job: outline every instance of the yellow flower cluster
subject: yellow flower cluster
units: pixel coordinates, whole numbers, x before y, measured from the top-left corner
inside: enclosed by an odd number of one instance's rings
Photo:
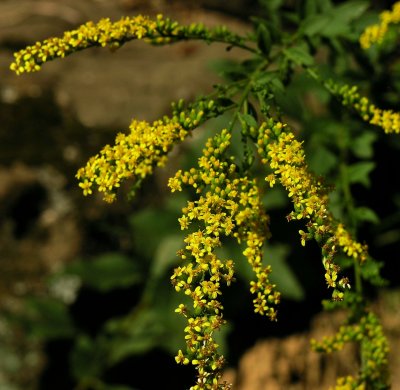
[[[153,172],[154,168],[162,166],[166,163],[168,153],[174,145],[180,142],[195,128],[204,120],[218,115],[219,109],[213,100],[197,101],[193,106],[185,108],[182,100],[173,105],[173,114],[171,118],[165,116],[151,124],[145,121],[133,120],[130,125],[128,134],[119,133],[113,146],[107,145],[96,155],[90,158],[85,167],[80,168],[76,175],[79,181],[79,185],[83,190],[85,196],[92,194],[94,187],[103,194],[104,200],[111,203],[116,199],[116,191],[127,177],[133,181],[133,187],[138,186],[145,177]]]
[[[350,288],[349,282],[347,278],[338,279],[339,267],[332,261],[336,252],[336,247],[341,248],[346,254],[363,262],[367,256],[366,247],[354,241],[342,225],[336,223],[327,207],[328,199],[327,194],[320,180],[310,173],[306,162],[302,143],[296,140],[294,134],[285,129],[286,125],[269,118],[268,122],[263,123],[259,129],[257,144],[262,163],[268,165],[273,171],[266,178],[272,188],[278,180],[288,192],[289,197],[294,205],[294,210],[287,217],[289,221],[293,219],[299,220],[303,219],[307,220],[307,231],[300,230],[301,244],[305,245],[306,241],[314,238],[322,246],[323,264],[326,272],[325,277],[328,286],[334,288],[333,297],[340,300],[344,294],[337,290],[337,286],[341,289]]]
[[[104,200],[108,202],[114,201],[116,197],[116,189],[120,186],[122,181],[128,178],[132,178],[134,182],[139,181],[153,172],[154,167],[164,165],[166,161],[166,155],[170,150],[174,144],[184,139],[188,132],[177,122],[166,117],[162,120],[158,120],[151,124],[145,121],[139,121],[133,120],[130,125],[130,134],[119,133],[113,146],[107,145],[95,156],[90,159],[85,167],[79,169],[76,176],[80,181],[79,186],[83,189],[84,195],[88,195],[92,193],[93,187],[97,187],[98,191],[104,193]]]
[[[368,251],[367,245],[356,242],[352,239],[348,231],[344,228],[343,224],[339,223],[336,229],[335,236],[337,239],[338,245],[343,248],[343,250],[348,256],[360,261],[362,264],[367,258],[367,249]]]
[[[332,83],[329,85],[333,92],[341,97],[343,105],[352,107],[356,110],[363,120],[369,123],[383,128],[385,133],[400,133],[400,113],[389,110],[383,110],[370,103],[368,99],[360,95],[356,86],[351,87],[347,85],[339,86]]]
[[[164,45],[188,39],[200,39],[206,42],[223,42],[227,44],[249,49],[244,42],[244,38],[231,32],[224,27],[206,28],[202,23],[193,23],[187,26],[181,25],[177,22],[159,15],[154,21],[147,16],[138,15],[134,17],[124,17],[115,22],[111,22],[109,18],[102,19],[97,23],[90,21],[73,30],[65,32],[62,37],[55,37],[47,39],[42,42],[38,42],[14,54],[15,59],[9,68],[18,74],[39,71],[42,64],[57,58],[63,58],[75,52],[96,46],[103,47],[107,46],[114,51],[126,42],[138,39],[142,39],[151,44],[158,45]]]
[[[202,155],[199,159],[197,168],[192,168],[187,172],[178,171],[174,177],[169,180],[170,191],[180,191],[184,185],[193,187],[200,196],[198,200],[188,202],[183,209],[183,215],[179,220],[182,230],[194,228],[193,232],[188,234],[185,240],[185,247],[177,253],[186,264],[175,269],[171,279],[176,291],[182,291],[193,300],[193,308],[181,305],[175,310],[188,318],[188,325],[185,329],[186,334],[187,354],[179,350],[176,360],[181,363],[195,365],[198,373],[197,384],[191,389],[216,389],[223,388],[219,381],[224,360],[217,352],[217,346],[212,336],[224,322],[222,314],[223,306],[217,299],[221,293],[221,284],[230,285],[234,278],[234,264],[232,260],[220,260],[215,251],[220,246],[223,237],[232,236],[239,242],[244,242],[246,247],[243,253],[256,273],[256,281],[251,283],[251,292],[256,296],[253,301],[256,312],[266,315],[272,320],[276,320],[276,311],[273,306],[280,302],[280,294],[274,290],[275,286],[269,282],[270,267],[262,266],[263,245],[269,234],[267,217],[262,206],[256,182],[240,175],[232,158],[223,156],[230,144],[231,135],[224,129],[220,134],[208,140]]]
[[[325,336],[322,341],[311,340],[312,349],[318,352],[329,353],[336,351],[342,350],[345,344],[349,342],[355,342],[359,343],[362,350],[363,361],[360,369],[360,373],[356,378],[350,377],[344,378],[340,378],[335,389],[363,389],[362,386],[374,388],[386,388],[388,369],[388,360],[389,348],[387,340],[384,335],[382,327],[376,315],[369,311],[360,319],[359,323],[341,326],[337,334],[330,337]]]
[[[152,20],[145,16],[140,15],[133,17],[125,17],[116,22],[111,22],[109,18],[102,19],[96,24],[92,22],[88,22],[74,30],[65,32],[62,38],[55,37],[47,39],[42,42],[38,42],[34,45],[28,47],[14,54],[15,59],[9,68],[19,74],[26,72],[32,72],[40,70],[42,64],[56,58],[62,58],[74,52],[95,46],[109,47],[115,49],[125,42],[135,39],[142,39],[148,37],[153,37],[157,32],[157,23],[162,22],[162,16],[158,15],[158,21]]]
[[[391,11],[385,11],[380,14],[380,23],[367,27],[360,37],[360,44],[363,49],[367,49],[375,43],[381,43],[383,40],[388,30],[388,26],[391,24],[398,24],[400,21],[400,2],[396,2],[393,6]]]
[[[366,386],[365,382],[360,383],[358,379],[359,378],[354,378],[354,377],[350,375],[345,377],[340,377],[337,379],[335,387],[330,387],[330,390],[366,390]]]

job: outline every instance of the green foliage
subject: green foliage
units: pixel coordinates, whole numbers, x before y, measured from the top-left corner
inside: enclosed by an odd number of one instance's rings
[[[76,174],[85,196],[98,189],[109,202],[115,201],[122,181],[131,181],[130,197],[155,169],[166,164],[169,152],[194,132],[201,135],[186,144],[186,154],[180,157],[180,170],[167,181],[171,191],[180,194],[129,216],[135,254],[105,253],[91,259],[79,260],[67,266],[58,277],[74,277],[85,288],[104,294],[121,289],[139,289],[138,298],[129,313],[108,319],[94,336],[75,326],[68,312],[68,302],[47,298],[28,300],[25,317],[19,321],[27,327],[36,321],[29,333],[38,339],[69,338],[75,340],[71,356],[71,370],[79,388],[118,389],[105,384],[103,372],[128,358],[158,348],[176,355],[175,360],[184,365],[191,364],[197,372],[196,384],[190,389],[229,389],[228,384],[220,382],[226,354],[229,353],[228,334],[233,329],[225,326],[223,294],[237,279],[249,285],[255,312],[276,321],[281,298],[306,303],[306,290],[290,259],[312,240],[321,250],[321,265],[318,269],[309,259],[301,259],[302,268],[310,273],[318,272],[331,293],[331,301],[321,296],[326,309],[342,308],[348,310],[348,320],[336,335],[313,345],[318,352],[330,353],[340,349],[350,340],[360,345],[360,371],[353,376],[338,380],[336,389],[384,389],[389,387],[387,375],[388,347],[379,320],[371,311],[365,288],[380,288],[387,283],[381,275],[383,262],[372,257],[362,236],[363,229],[380,224],[382,217],[357,191],[369,191],[374,184],[372,178],[380,163],[375,156],[375,146],[388,133],[400,134],[400,114],[390,109],[380,109],[363,95],[380,91],[379,101],[386,98],[377,84],[391,68],[385,55],[387,47],[364,50],[359,45],[360,36],[375,14],[369,11],[370,2],[358,0],[343,2],[308,0],[292,7],[277,1],[259,1],[263,16],[252,17],[253,32],[244,36],[229,31],[226,27],[208,28],[200,24],[185,26],[160,16],[155,20],[139,16],[112,23],[108,20],[84,25],[61,38],[47,40],[17,53],[11,68],[18,73],[37,71],[45,62],[94,46],[109,46],[113,50],[133,39],[144,39],[153,45],[164,45],[187,40],[200,40],[210,44],[217,42],[248,52],[248,58],[242,61],[219,61],[211,65],[223,78],[210,95],[198,97],[189,103],[181,101],[173,103],[170,115],[152,123],[132,121],[129,134],[118,134],[114,147],[107,146]],[[285,228],[275,234],[272,213],[296,225],[300,239],[294,243]],[[397,76],[396,93],[389,96],[389,106],[399,102]],[[388,24],[398,24],[395,11]],[[182,350],[182,328],[186,345]],[[374,350],[380,353],[374,364]],[[393,36],[388,36],[394,51]],[[362,93],[352,84],[359,84]]]
[[[126,256],[118,253],[105,253],[91,261],[83,260],[75,262],[65,268],[64,272],[78,277],[84,285],[99,291],[102,292],[106,292],[116,288],[125,288],[138,283],[142,280],[142,274],[138,267],[138,263],[133,261]]]

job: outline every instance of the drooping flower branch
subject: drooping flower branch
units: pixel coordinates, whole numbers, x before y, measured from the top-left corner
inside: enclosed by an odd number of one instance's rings
[[[209,139],[198,162],[198,167],[185,172],[179,171],[168,181],[172,192],[181,191],[184,186],[193,187],[199,196],[197,200],[188,202],[187,206],[183,208],[183,215],[179,220],[182,230],[193,230],[185,239],[185,247],[177,253],[185,264],[176,268],[171,278],[172,283],[177,291],[182,291],[192,299],[193,303],[190,307],[182,304],[175,310],[187,318],[189,325],[185,328],[187,349],[185,353],[180,350],[176,358],[179,363],[195,365],[198,373],[197,382],[193,389],[217,389],[225,387],[218,385],[225,358],[218,354],[214,334],[225,321],[223,317],[223,306],[219,299],[222,284],[230,285],[234,278],[234,260],[224,260],[219,257],[216,250],[222,245],[224,237],[233,237],[240,243],[246,244],[243,252],[255,274],[255,280],[251,282],[250,292],[256,296],[253,300],[255,311],[276,321],[276,314],[275,306],[280,302],[280,295],[268,278],[272,267],[263,265],[263,245],[269,236],[268,219],[259,196],[259,190],[255,179],[241,176],[233,158],[226,154],[230,144],[231,134],[225,129],[219,134]]]
[[[73,53],[92,47],[108,47],[114,51],[128,41],[137,40],[143,40],[153,44],[162,45],[190,39],[195,40],[202,40],[206,42],[222,42],[233,46],[237,46],[250,51],[254,51],[254,49],[246,45],[245,39],[223,27],[219,27],[211,29],[206,27],[202,24],[193,24],[185,26],[160,15],[154,20],[146,16],[140,15],[133,17],[124,17],[114,23],[108,18],[101,19],[98,23],[88,22],[73,30],[65,32],[62,37],[53,37],[25,48],[14,54],[15,59],[9,68],[18,74],[39,71],[43,63],[59,58],[63,58]]]
[[[333,299],[338,300],[343,299],[343,290],[351,287],[347,277],[338,278],[340,267],[333,261],[338,249],[340,249],[349,256],[362,263],[367,259],[367,245],[356,242],[346,230],[342,224],[335,220],[328,208],[328,201],[327,192],[321,181],[309,171],[305,158],[305,154],[301,143],[295,137],[284,123],[270,119],[259,128],[257,144],[261,162],[271,168],[272,172],[266,178],[272,188],[278,180],[288,192],[289,197],[294,205],[294,209],[288,216],[288,220],[306,220],[307,231],[300,230],[301,242],[304,246],[307,240],[315,239],[322,248],[323,264],[326,272],[325,277],[327,285],[333,289]]]

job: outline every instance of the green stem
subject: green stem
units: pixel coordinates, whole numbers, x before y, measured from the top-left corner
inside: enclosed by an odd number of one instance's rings
[[[228,127],[228,131],[230,132],[234,129],[233,128],[244,105],[247,104],[248,97],[250,93],[253,86],[253,82],[256,76],[269,64],[268,60],[261,62],[261,64],[249,75],[251,76],[247,79],[247,83],[245,86],[238,103],[236,109],[230,122]]]
[[[349,231],[355,236],[357,225],[355,217],[355,210],[354,201],[351,192],[350,183],[348,175],[348,170],[346,162],[347,158],[347,148],[345,139],[344,134],[343,136],[343,129],[339,134],[338,140],[338,144],[340,151],[340,161],[341,161],[339,166],[340,178],[344,200],[344,208],[348,217],[347,219],[348,223],[347,223]],[[361,272],[359,263],[357,259],[353,260],[355,283],[355,290],[360,297],[362,294],[362,287]]]

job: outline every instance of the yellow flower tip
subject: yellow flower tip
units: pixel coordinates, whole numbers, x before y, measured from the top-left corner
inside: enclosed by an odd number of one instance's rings
[[[92,183],[86,180],[82,181],[84,182],[79,183],[79,188],[80,186],[83,190],[84,197],[85,196],[92,194],[92,190],[91,189]]]
[[[107,193],[103,196],[103,200],[107,203],[111,203],[110,204],[114,202],[116,199],[116,194],[114,193]]]
[[[400,2],[396,2],[393,6],[391,11],[383,11],[380,15],[380,22],[376,24],[369,26],[364,30],[359,39],[360,46],[365,50],[371,47],[374,43],[380,44],[382,43],[387,33],[390,24],[398,24],[400,21]]]
[[[99,45],[103,47],[107,46],[114,50],[127,40],[140,39],[153,36],[157,26],[157,22],[141,15],[134,17],[125,17],[114,23],[107,19],[102,19],[96,24],[90,21],[74,30],[65,32],[63,36],[58,38],[52,38],[39,42],[20,51],[14,54],[15,59],[9,68],[19,74],[26,72],[32,72],[40,70],[41,64],[56,58],[62,58],[76,51],[90,47]]]
[[[178,364],[182,364],[186,365],[190,362],[188,358],[184,356],[182,350],[179,350],[177,356],[175,356],[175,360]]]
[[[171,190],[172,193],[176,191],[182,191],[181,181],[175,176],[176,177],[169,178],[168,181],[168,186]]]

